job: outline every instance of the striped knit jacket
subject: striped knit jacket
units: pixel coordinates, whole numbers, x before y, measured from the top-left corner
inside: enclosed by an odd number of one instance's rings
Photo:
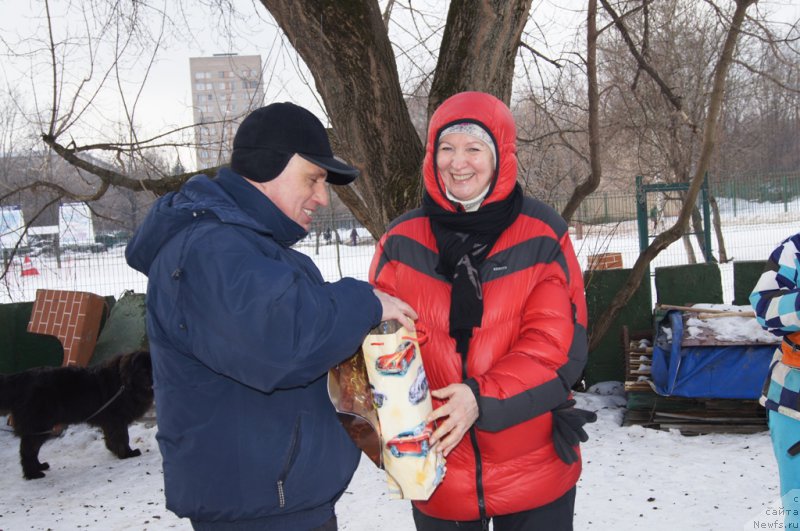
[[[800,306],[798,280],[800,273],[800,233],[787,239],[771,253],[764,271],[750,296],[750,301],[755,311],[757,320],[765,329],[778,336],[784,337],[800,331]],[[766,408],[800,420],[800,369],[782,363],[783,354],[779,346],[773,357],[760,402]]]

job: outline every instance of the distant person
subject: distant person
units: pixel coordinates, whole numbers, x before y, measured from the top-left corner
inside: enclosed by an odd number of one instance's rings
[[[782,339],[781,345],[775,350],[760,402],[767,410],[769,429],[779,471],[781,496],[784,503],[786,528],[800,528],[800,489],[800,465],[800,305],[798,279],[800,272],[800,234],[796,234],[786,240],[772,252],[767,261],[766,267],[750,296],[750,301],[755,311],[756,318],[763,328]]]
[[[657,229],[658,225],[658,208],[654,204],[650,210],[650,218],[652,222],[653,226],[653,229],[654,233]]]
[[[421,208],[399,217],[378,244],[369,277],[377,288],[402,297],[419,311],[420,348],[435,407],[428,420],[439,422],[429,442],[447,457],[445,478],[429,500],[413,502],[413,517],[418,531],[486,530],[490,519],[496,531],[523,530],[564,531],[572,529],[576,488],[582,467],[577,443],[588,440],[583,425],[596,419],[596,414],[575,408],[570,389],[579,379],[587,359],[587,314],[581,273],[564,220],[549,206],[525,195],[517,182],[516,131],[512,114],[503,102],[486,93],[464,92],[447,99],[431,116],[423,168],[424,194]]]
[[[306,236],[317,209],[329,203],[328,185],[346,185],[356,178],[357,170],[333,157],[325,128],[311,112],[290,103],[277,103],[255,110],[241,124],[235,136],[230,169],[222,168],[215,179],[196,174],[179,190],[159,198],[125,250],[129,265],[148,276],[147,325],[153,364],[159,447],[162,454],[167,508],[190,521],[197,530],[336,530],[334,505],[346,488],[359,462],[360,453],[338,421],[326,387],[326,371],[353,354],[369,330],[382,320],[396,319],[411,329],[416,313],[405,303],[350,277],[328,284],[310,258],[290,247]]]
[[[353,228],[350,233],[350,242],[352,246],[356,246],[358,242],[358,234],[356,228]]]
[[[323,233],[323,237],[326,243],[326,244],[330,244],[332,239],[332,233],[331,229],[326,229]]]

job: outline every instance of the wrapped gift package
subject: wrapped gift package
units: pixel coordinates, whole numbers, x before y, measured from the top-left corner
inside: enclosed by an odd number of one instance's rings
[[[379,468],[383,468],[383,460],[381,446],[379,421],[370,388],[363,354],[360,349],[357,353],[347,360],[330,370],[328,376],[328,390],[330,398],[338,413],[339,420],[355,443]]]
[[[429,439],[435,428],[434,424],[425,422],[432,409],[432,402],[416,336],[394,321],[383,322],[366,337],[358,354],[331,371],[329,378],[329,391],[343,422],[354,441],[375,463],[386,471],[390,497],[398,499],[427,500],[441,481],[444,473],[445,458],[431,449]]]

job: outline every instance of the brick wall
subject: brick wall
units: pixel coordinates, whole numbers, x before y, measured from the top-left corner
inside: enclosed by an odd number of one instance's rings
[[[28,332],[54,336],[61,342],[64,350],[63,366],[71,365],[86,366],[92,356],[97,340],[105,303],[104,299],[96,294],[83,292],[38,289],[28,325]]]
[[[588,258],[588,270],[598,270],[621,269],[623,268],[622,253],[600,253],[602,254],[590,255]]]

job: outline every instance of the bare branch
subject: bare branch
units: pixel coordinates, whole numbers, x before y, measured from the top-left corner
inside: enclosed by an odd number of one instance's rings
[[[388,29],[389,22],[391,17],[392,10],[396,0],[388,0],[387,4],[384,10],[382,17],[384,23],[384,27]]]
[[[691,123],[689,118],[683,109],[681,98],[675,94],[658,73],[639,51],[632,39],[624,22],[612,7],[607,0],[599,0],[604,8],[612,18],[614,23],[627,45],[630,52],[634,57],[640,66],[657,84],[666,98],[681,115],[687,123]]]
[[[685,233],[706,172],[714,150],[726,79],[733,57],[736,44],[739,38],[741,26],[747,10],[757,0],[736,0],[736,8],[730,23],[723,47],[714,70],[714,76],[712,88],[708,98],[708,108],[703,126],[703,140],[699,158],[679,215],[674,225],[657,236],[637,259],[627,280],[612,301],[607,311],[600,315],[594,324],[590,341],[590,351],[597,346],[610,327],[612,322],[640,284],[644,275],[653,259],[671,244],[676,241]],[[599,0],[605,4],[605,0]]]
[[[0,202],[14,195],[27,190],[35,190],[43,188],[52,190],[56,192],[60,198],[67,197],[76,201],[87,202],[97,200],[105,194],[109,188],[109,183],[105,182],[101,182],[98,188],[93,192],[86,194],[77,194],[57,184],[47,181],[38,180],[18,188],[6,194],[0,196]]]
[[[54,137],[44,134],[41,139],[62,158],[74,166],[84,170],[100,178],[101,181],[107,185],[135,190],[148,190],[160,195],[177,188],[192,175],[186,174],[160,179],[133,179],[113,170],[92,163],[78,157],[73,149],[65,147],[57,142]],[[205,171],[212,175],[217,168]]]
[[[563,67],[558,61],[549,58],[544,55],[523,41],[520,41],[520,47],[526,49],[536,56],[551,64],[559,69]]]
[[[55,53],[55,43],[52,30],[52,19],[50,13],[50,9],[49,0],[45,0],[45,6],[47,17],[47,23],[49,38],[49,50],[51,59],[52,75],[52,103],[51,116],[48,134],[52,136],[55,132],[56,115],[58,107],[57,103],[58,99],[57,78],[58,80],[57,69],[57,65]]]
[[[620,15],[618,19],[623,20],[638,12],[646,9],[649,5],[656,0],[642,0],[642,4]],[[615,23],[612,19],[612,22],[608,23],[597,30],[598,35],[602,34],[611,27],[615,25]]]
[[[772,74],[763,70],[758,69],[751,65],[743,61],[734,58],[733,63],[742,67],[748,71],[761,77],[769,81],[787,92],[798,94],[800,94],[800,87],[796,87],[790,86]]]
[[[530,138],[522,137],[517,135],[517,144],[531,144],[538,143],[547,138],[555,135],[556,136],[565,134],[570,133],[583,133],[587,132],[583,129],[558,129],[560,130],[546,132],[536,137]]]

